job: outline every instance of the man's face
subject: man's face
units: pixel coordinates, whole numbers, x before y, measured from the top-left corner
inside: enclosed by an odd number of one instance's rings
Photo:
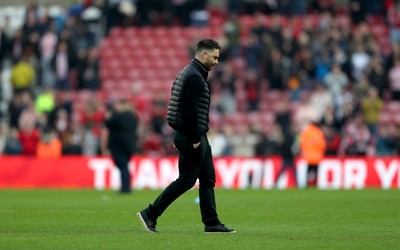
[[[215,50],[206,50],[204,53],[204,61],[203,63],[205,67],[206,67],[208,71],[211,71],[212,67],[218,64],[219,54],[220,51],[217,49],[213,49]]]
[[[118,101],[116,101],[113,106],[113,107],[116,112],[120,112],[122,109],[122,107],[120,106],[122,106],[120,102]]]

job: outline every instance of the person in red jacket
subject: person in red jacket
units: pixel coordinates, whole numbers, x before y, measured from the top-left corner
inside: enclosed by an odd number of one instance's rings
[[[18,138],[22,146],[22,150],[21,154],[23,155],[30,156],[35,156],[36,154],[37,145],[39,141],[40,137],[40,133],[38,129],[35,128],[33,123],[29,122],[25,122],[21,127],[19,131]]]

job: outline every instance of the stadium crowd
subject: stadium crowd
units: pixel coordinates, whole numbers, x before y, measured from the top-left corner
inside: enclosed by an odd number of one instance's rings
[[[224,16],[223,33],[217,38],[222,47],[219,66],[209,77],[213,87],[210,139],[214,155],[258,156],[279,155],[287,130],[296,136],[305,125],[314,122],[323,129],[327,143],[327,155],[400,155],[400,121],[381,122],[380,114],[387,104],[400,102],[400,5],[398,1],[358,0],[236,1],[227,0],[222,12]],[[42,157],[79,154],[87,156],[105,154],[106,150],[101,137],[105,111],[110,105],[89,97],[82,112],[77,115],[73,96],[80,92],[102,90],[98,51],[101,39],[115,26],[208,25],[203,22],[211,14],[208,1],[96,1],[87,0],[52,15],[33,1],[27,6],[22,27],[11,27],[8,15],[0,19],[0,66],[2,71],[0,94],[0,155],[26,155]],[[139,153],[150,155],[176,154],[171,145],[171,129],[166,125],[164,116],[167,105],[162,95],[154,97],[152,104],[156,108],[147,125],[142,124],[138,145]],[[273,126],[266,126],[261,122],[245,122],[238,124],[223,122],[218,118],[243,113],[270,113],[273,117]],[[371,25],[377,23],[388,29],[374,33]],[[255,22],[247,25],[245,17],[251,17]],[[277,98],[270,100],[271,93],[276,93]],[[301,28],[296,26],[299,19],[302,23]]]

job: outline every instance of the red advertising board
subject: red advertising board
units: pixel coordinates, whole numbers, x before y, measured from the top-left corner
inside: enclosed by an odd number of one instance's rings
[[[0,188],[84,188],[107,189],[118,189],[120,184],[119,172],[109,158],[72,157],[66,157],[56,160],[40,160],[35,158],[21,157],[0,157]],[[319,167],[317,187],[321,189],[352,189],[375,188],[387,189],[400,187],[400,158],[391,157],[389,158],[327,158],[322,161]],[[280,157],[263,158],[222,157],[214,159],[215,170],[217,181],[216,188],[241,189],[251,188],[258,189],[264,189],[279,188],[284,189],[294,187],[294,177],[292,173],[285,174],[277,182],[276,177],[281,165]],[[178,159],[174,157],[158,157],[160,158],[136,156],[130,161],[130,169],[132,177],[132,186],[136,189],[160,189],[166,186],[178,176],[177,165]],[[306,178],[307,164],[299,158],[296,162],[298,185],[304,188]]]

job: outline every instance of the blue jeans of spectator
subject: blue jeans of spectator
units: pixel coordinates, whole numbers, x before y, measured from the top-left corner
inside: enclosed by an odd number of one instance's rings
[[[59,90],[69,90],[70,88],[70,83],[68,78],[63,78],[65,79],[57,79],[56,84],[56,89]]]
[[[390,40],[392,44],[396,44],[400,42],[400,29],[398,28],[391,28],[390,31]]]

